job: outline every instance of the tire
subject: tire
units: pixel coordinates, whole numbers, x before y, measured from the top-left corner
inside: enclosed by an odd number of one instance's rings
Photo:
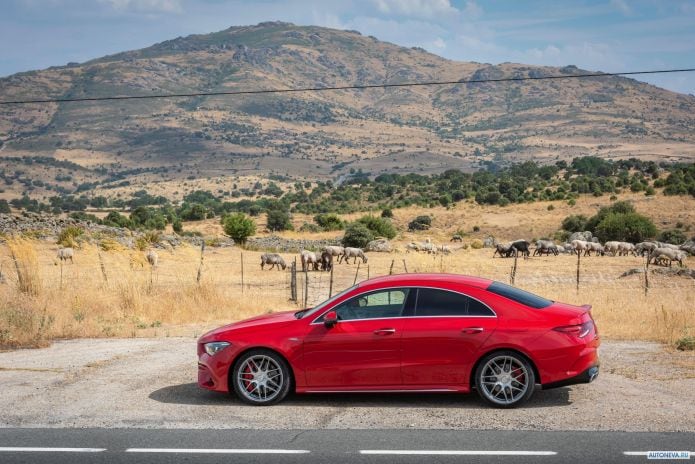
[[[289,392],[292,382],[289,366],[282,356],[270,350],[257,349],[246,352],[236,360],[230,374],[230,384],[238,398],[245,403],[260,406],[270,405],[279,402],[285,398]]]
[[[533,395],[535,386],[535,373],[529,361],[522,355],[513,351],[499,351],[488,354],[479,361],[475,374],[475,386],[480,396],[486,403],[499,408],[514,408],[524,403]]]

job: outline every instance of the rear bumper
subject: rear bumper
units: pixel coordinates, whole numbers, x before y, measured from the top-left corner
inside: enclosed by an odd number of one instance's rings
[[[599,373],[599,366],[598,364],[585,370],[579,374],[575,376],[563,380],[542,385],[542,389],[544,390],[562,387],[577,384],[590,383],[596,379]]]

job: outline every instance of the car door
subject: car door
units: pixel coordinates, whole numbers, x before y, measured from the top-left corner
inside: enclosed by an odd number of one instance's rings
[[[338,322],[332,327],[326,327],[323,322],[323,316],[313,321],[304,340],[303,361],[307,385],[311,390],[330,389],[336,390],[397,388],[401,383],[401,340],[403,325],[403,313],[410,292],[409,288],[393,288],[367,292],[351,298],[334,308],[338,316]]]
[[[435,288],[418,288],[416,297],[414,317],[404,319],[402,346],[403,355],[402,368],[403,383],[407,386],[421,386],[425,388],[453,388],[467,384],[470,372],[480,347],[494,330],[497,324],[497,319],[493,311],[480,301],[457,291]]]

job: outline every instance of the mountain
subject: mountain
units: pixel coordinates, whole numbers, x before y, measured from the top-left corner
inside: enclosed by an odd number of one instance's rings
[[[5,181],[2,197],[15,197],[24,192],[38,197],[78,191],[116,195],[143,188],[175,198],[198,187],[224,193],[267,177],[289,181],[340,180],[358,170],[375,175],[384,172],[437,172],[452,168],[467,170],[525,160],[548,162],[584,155],[692,162],[695,157],[695,98],[622,77],[587,78],[253,95],[0,106],[1,176]],[[570,65],[559,68],[507,63],[497,65],[451,61],[417,48],[404,48],[357,32],[273,22],[172,39],[141,50],[129,51],[81,63],[16,74],[0,80],[0,100],[89,97],[293,88],[581,74],[587,72]]]

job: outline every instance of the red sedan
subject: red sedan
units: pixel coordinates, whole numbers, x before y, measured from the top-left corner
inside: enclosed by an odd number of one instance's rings
[[[203,388],[223,392],[234,392],[246,403],[265,405],[281,401],[292,389],[298,393],[355,392],[468,392],[474,388],[484,400],[497,407],[515,407],[530,398],[537,383],[544,389],[593,381],[598,374],[598,348],[600,340],[588,305],[580,307],[552,301],[499,282],[470,276],[439,274],[404,274],[370,279],[348,289],[313,308],[265,315],[221,327],[202,336],[198,342],[198,383]]]

